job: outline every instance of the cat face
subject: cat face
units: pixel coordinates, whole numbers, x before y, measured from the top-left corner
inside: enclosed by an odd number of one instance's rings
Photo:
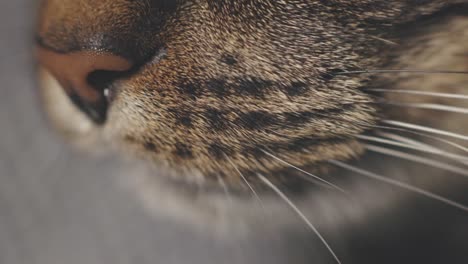
[[[258,172],[275,182],[292,182],[290,164],[307,168],[311,172],[325,171],[327,160],[346,160],[359,155],[363,149],[355,138],[373,125],[378,117],[375,99],[360,89],[370,82],[369,76],[360,74],[350,75],[342,73],[377,67],[385,62],[386,56],[380,52],[386,43],[382,41],[396,21],[407,21],[416,13],[429,12],[443,4],[435,0],[419,9],[410,1],[299,1],[215,1],[45,0],[41,6],[37,32],[38,57],[43,70],[43,90],[46,107],[55,125],[73,141],[93,149],[115,147],[127,154],[146,160],[183,180],[210,183],[222,179],[233,188],[246,188],[242,175],[254,183]]]

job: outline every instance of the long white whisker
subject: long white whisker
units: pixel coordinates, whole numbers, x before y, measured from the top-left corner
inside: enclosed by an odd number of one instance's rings
[[[380,36],[371,36],[369,37],[383,42],[387,44],[394,45],[399,45],[399,44],[393,41],[379,37]]]
[[[468,213],[468,207],[464,205],[431,192],[403,182],[388,178],[382,176],[372,172],[359,168],[353,166],[336,160],[330,160],[329,162],[339,167],[355,172],[359,174],[382,182],[402,188],[413,192],[432,199],[439,201],[446,204],[462,210]]]
[[[468,74],[468,72],[466,71],[457,71],[435,70],[431,70],[409,69],[386,69],[388,70],[382,69],[363,69],[365,70],[349,71],[342,71],[344,72],[334,73],[337,75],[346,75],[355,74],[376,73],[404,73],[423,74]]]
[[[334,258],[335,259],[337,263],[341,264],[340,260],[327,242],[324,238],[316,228],[309,220],[299,209],[286,195],[269,180],[261,174],[257,174],[257,175],[261,181],[262,181],[276,193],[293,209],[296,213],[308,226],[318,237],[322,242]]]
[[[427,132],[434,134],[436,134],[450,137],[454,138],[468,141],[468,136],[463,135],[455,133],[437,129],[432,128],[419,125],[392,120],[383,120],[384,123],[397,126],[411,129],[416,130]]]
[[[468,177],[468,172],[466,169],[455,166],[449,164],[443,163],[433,159],[420,157],[418,156],[402,152],[386,148],[368,144],[364,146],[367,150],[382,154],[399,158],[406,160],[415,162],[433,167],[455,173],[463,176]]]
[[[468,95],[462,94],[441,93],[413,90],[406,90],[390,89],[386,89],[377,88],[373,89],[364,89],[367,91],[383,92],[388,93],[397,93],[408,94],[417,95],[430,96],[444,98],[460,99],[464,100],[468,100]]]
[[[366,127],[379,128],[383,129],[403,132],[412,134],[437,141],[442,142],[453,147],[468,153],[468,148],[461,145],[452,141],[441,138],[436,137],[425,133],[417,132],[418,130],[434,134],[447,136],[454,138],[468,140],[468,136],[466,136],[446,131],[436,129],[422,126],[403,122],[399,121],[389,120],[384,120],[381,122],[401,127],[394,127],[379,125],[373,125],[359,122],[357,123],[361,124]],[[343,121],[342,119],[332,118],[339,121]]]
[[[464,114],[468,114],[468,108],[464,108],[445,105],[438,104],[418,103],[409,103],[389,102],[380,102],[378,103],[383,103],[389,105],[405,107],[423,109],[431,110],[435,110]]]
[[[416,147],[430,149],[439,150],[435,147],[430,145],[419,141],[414,139],[409,138],[399,135],[391,133],[385,132],[377,132],[378,135],[384,137],[397,141],[415,146]]]
[[[228,189],[226,183],[222,177],[218,174],[217,175],[217,176],[219,183],[223,189],[226,196],[230,203],[234,202],[232,200],[231,194]]]
[[[281,159],[270,153],[264,150],[261,151],[265,153],[265,154],[280,162],[289,166],[309,176],[338,190],[344,193],[348,193],[346,191],[330,182],[327,181],[321,178],[294,165],[286,161]]]
[[[448,152],[440,149],[436,147],[422,142],[417,140],[390,133],[382,132],[377,132],[378,135],[394,140],[409,144],[423,149],[427,149],[433,151],[441,152],[446,153],[450,153]],[[464,165],[468,165],[468,162],[461,160],[456,160]],[[461,157],[465,157],[467,156],[463,156]]]
[[[422,137],[430,139],[444,143],[458,149],[468,153],[468,148],[454,142],[440,138],[426,134],[417,132],[411,130],[400,128],[390,127],[386,126],[374,125],[371,127],[379,128],[387,130],[398,131],[408,133]]]
[[[376,137],[361,135],[356,136],[356,137],[363,140],[381,143],[400,147],[415,150],[424,152],[434,154],[453,159],[465,162],[468,162],[468,157],[439,150],[440,149],[420,147],[412,145],[405,143],[401,143],[397,141],[390,140]]]
[[[238,168],[235,164],[229,157],[229,156],[224,153],[223,153],[226,158],[236,171],[241,177],[245,183],[252,192],[265,212],[266,212],[265,208],[261,199],[257,192],[255,190],[248,181],[247,179]]]

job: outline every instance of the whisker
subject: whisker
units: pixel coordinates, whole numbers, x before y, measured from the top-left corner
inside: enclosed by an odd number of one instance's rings
[[[414,90],[408,90],[388,89],[379,89],[375,88],[377,89],[364,89],[367,91],[381,92],[390,93],[396,93],[409,94],[416,95],[429,96],[445,98],[468,100],[468,95],[462,94],[441,93],[435,92],[420,91]]]
[[[306,224],[318,237],[328,250],[336,261],[337,263],[341,264],[340,260],[327,242],[324,238],[316,228],[309,220],[299,209],[284,193],[269,180],[261,174],[257,174],[257,175],[261,181],[262,181],[269,187],[287,203],[295,212]]]
[[[391,125],[398,126],[400,127],[394,127],[379,125],[373,125],[360,122],[357,122],[365,127],[370,128],[378,128],[383,129],[403,132],[412,134],[437,141],[442,142],[453,147],[468,153],[468,148],[461,145],[452,141],[440,138],[416,131],[421,131],[439,135],[447,136],[453,138],[460,139],[468,141],[468,136],[432,128],[393,120],[382,120],[382,122]],[[339,118],[333,117],[327,117],[339,121],[345,121]]]
[[[374,125],[372,127],[388,130],[397,131],[408,133],[426,138],[444,143],[456,148],[465,152],[468,152],[468,148],[454,142],[426,134],[417,132],[411,130],[400,128],[390,127],[386,126]]]
[[[458,203],[454,201],[431,192],[417,187],[406,183],[382,176],[377,174],[354,166],[335,160],[330,160],[329,162],[337,166],[370,178],[392,185],[408,190],[421,195],[441,202],[456,208],[460,209],[465,212],[468,212],[468,206]]]
[[[391,133],[381,132],[376,133],[382,136],[390,139],[402,142],[413,145],[420,148],[427,149],[434,151],[441,151],[445,153],[450,153],[448,152],[440,149],[436,147],[422,142],[414,139],[412,139]],[[464,165],[468,165],[468,162],[459,160],[456,160]],[[465,156],[461,155],[463,156],[461,157],[467,157]]]
[[[468,141],[468,136],[463,135],[455,133],[437,129],[419,125],[404,122],[392,120],[384,120],[381,122],[388,124],[411,129],[416,130],[427,132],[434,134],[436,134],[450,137],[454,138]]]
[[[231,193],[230,193],[228,188],[227,187],[226,183],[222,177],[218,174],[216,175],[219,183],[221,187],[222,187],[227,199],[228,199],[231,204],[233,202],[232,199]]]
[[[330,182],[327,181],[321,178],[294,165],[284,160],[283,160],[276,156],[264,150],[260,150],[263,152],[267,155],[278,161],[291,167],[311,177],[315,179],[344,193],[348,193],[346,191]]]
[[[416,135],[444,143],[465,152],[468,152],[468,148],[449,140],[444,139],[433,136],[423,133],[411,130],[412,129],[427,132],[434,134],[446,136],[459,139],[468,140],[468,136],[466,136],[454,133],[436,129],[398,121],[390,120],[384,120],[381,122],[396,126],[400,126],[400,128],[396,127],[392,127],[380,125],[373,125],[360,122],[356,122],[363,126],[369,128],[379,128],[383,129],[403,132],[412,134]],[[327,117],[339,121],[346,121],[344,119],[333,117]]]
[[[369,141],[386,144],[400,147],[415,150],[429,153],[434,154],[453,159],[461,161],[468,162],[468,157],[455,154],[446,152],[435,148],[423,148],[416,146],[408,144],[382,138],[375,137],[362,135],[358,135],[357,138],[367,141]]]
[[[468,114],[468,108],[464,108],[445,105],[439,104],[419,103],[405,103],[393,102],[385,101],[381,101],[377,103],[382,103],[388,105],[406,107],[411,108],[415,108],[431,110],[436,110],[448,112],[464,114]]]
[[[399,45],[399,44],[393,41],[379,37],[380,36],[371,36],[369,37],[383,42],[387,44],[393,45],[397,45],[395,46]]]
[[[399,151],[373,145],[368,144],[364,146],[367,150],[385,155],[391,156],[418,163],[426,165],[451,172],[461,175],[468,178],[468,172],[466,169],[445,163],[443,163],[433,159],[421,157],[416,155],[406,153]]]
[[[266,212],[265,208],[261,199],[259,195],[248,181],[247,179],[243,174],[238,168],[229,156],[224,153],[223,154],[236,171],[241,177],[245,183],[251,191],[258,201],[262,208],[263,208],[264,212]]]
[[[377,132],[378,135],[397,141],[415,146],[415,147],[431,149],[438,150],[437,148],[425,143],[419,141],[414,139],[409,138],[399,135],[391,133],[385,132]]]
[[[350,71],[346,71],[335,73],[335,75],[345,75],[356,74],[377,73],[404,73],[425,74],[468,74],[468,71],[458,71],[436,70],[431,70],[411,69],[363,69],[365,70]]]

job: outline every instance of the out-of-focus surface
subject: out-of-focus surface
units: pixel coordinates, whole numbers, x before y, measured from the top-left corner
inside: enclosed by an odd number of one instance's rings
[[[32,57],[32,29],[35,10],[33,0],[0,0],[0,76],[2,96],[0,96],[0,264],[41,264],[64,263],[70,264],[135,263],[152,263],[307,263],[303,256],[311,253],[311,245],[302,239],[275,239],[275,234],[241,241],[225,242],[196,232],[190,228],[152,217],[144,211],[132,194],[119,186],[119,181],[115,180],[122,172],[121,163],[108,159],[96,159],[72,152],[48,129],[44,117],[40,111]]]

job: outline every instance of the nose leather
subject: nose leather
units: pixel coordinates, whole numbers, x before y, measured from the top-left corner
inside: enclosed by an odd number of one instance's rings
[[[99,124],[104,122],[106,118],[107,102],[103,87],[99,87],[90,81],[90,76],[94,73],[101,72],[114,72],[112,73],[126,72],[132,68],[133,63],[125,58],[113,54],[108,52],[90,51],[89,50],[64,53],[60,53],[46,48],[37,47],[37,56],[40,64],[46,68],[57,80],[74,103],[94,121]]]

